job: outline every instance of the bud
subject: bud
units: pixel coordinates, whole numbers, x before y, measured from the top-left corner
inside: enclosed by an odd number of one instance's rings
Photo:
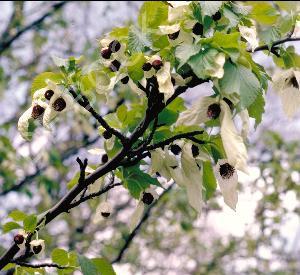
[[[154,197],[151,193],[147,192],[144,192],[142,197],[142,201],[144,204],[151,205],[154,199]]]
[[[105,130],[103,133],[104,140],[105,139],[109,139],[113,136],[112,135],[109,131]]]
[[[127,84],[129,81],[129,76],[127,76],[121,79],[122,84]]]
[[[163,64],[161,60],[157,59],[158,60],[154,60],[152,63],[152,67],[156,70],[159,70],[162,66]]]
[[[35,105],[35,107],[34,105],[32,109],[32,113],[31,115],[33,119],[37,119],[39,117],[44,113],[45,109],[45,108],[39,105]]]
[[[193,26],[192,32],[196,35],[203,35],[203,25],[198,22]]]
[[[142,67],[143,71],[150,71],[152,67],[151,63],[147,62],[145,63],[144,63]]]
[[[176,32],[171,34],[168,34],[169,39],[174,40],[178,38],[180,31],[180,30]]]
[[[53,103],[52,106],[55,111],[59,112],[63,111],[66,107],[66,101],[61,97],[57,98]]]
[[[212,104],[208,106],[207,113],[207,117],[211,119],[215,119],[219,117],[221,110],[220,105],[216,103],[214,104]]]
[[[181,150],[180,146],[176,144],[172,144],[170,147],[171,152],[175,155],[178,155],[181,151]]]
[[[199,154],[199,150],[198,146],[197,146],[193,144],[191,148],[193,156],[193,157],[197,157]]]
[[[118,71],[121,65],[121,63],[117,60],[113,60],[110,65],[109,67],[112,72],[114,72]]]
[[[212,17],[213,20],[216,21],[220,20],[222,15],[221,14],[219,11],[215,13]]]
[[[101,56],[105,59],[109,59],[110,58],[112,53],[110,49],[108,48],[104,48],[106,49],[102,49],[101,52]]]
[[[111,51],[112,52],[114,53],[119,51],[121,47],[121,45],[119,41],[118,40],[114,40],[108,45],[110,46],[108,46]]]
[[[106,163],[108,160],[108,155],[107,154],[103,154],[102,159],[102,163]]]
[[[47,100],[50,100],[53,95],[54,95],[54,91],[52,90],[47,90],[44,95]]]

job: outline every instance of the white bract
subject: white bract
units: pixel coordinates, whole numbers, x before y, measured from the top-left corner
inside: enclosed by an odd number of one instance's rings
[[[295,24],[295,27],[292,35],[290,36],[293,38],[299,38],[300,36],[300,22],[298,19]]]
[[[252,52],[257,48],[259,44],[257,38],[257,34],[255,26],[248,27],[240,25],[239,26],[239,30],[241,34],[241,35],[248,43],[248,45]]]
[[[224,67],[223,69],[226,59],[224,53],[218,53],[215,58],[214,63],[214,67],[211,69],[206,69],[206,73],[212,77],[214,77],[219,78],[219,79],[223,77],[224,73]]]
[[[276,93],[280,96],[283,108],[284,111],[289,118],[293,117],[299,109],[300,103],[300,71],[294,70],[295,69],[291,69],[284,71],[280,71],[275,74],[273,78],[273,87]]]
[[[236,205],[238,201],[237,184],[238,186],[238,176],[236,170],[232,164],[226,159],[219,159],[215,168],[215,174],[225,202],[226,204],[234,210],[236,209]]]
[[[36,239],[38,240],[33,240],[30,242],[30,246],[31,252],[32,252],[37,255],[37,254],[41,254],[44,251],[45,247],[45,241],[41,239]]]

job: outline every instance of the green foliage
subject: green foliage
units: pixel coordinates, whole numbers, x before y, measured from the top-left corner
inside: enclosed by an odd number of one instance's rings
[[[48,80],[48,79],[54,82],[61,82],[63,79],[63,77],[59,74],[51,72],[44,72],[35,77],[32,83],[31,90],[31,95],[33,95],[35,91],[36,91],[47,86],[46,80]]]
[[[12,222],[8,222],[4,224],[2,228],[3,228],[3,232],[6,233],[10,232],[11,230],[18,229],[22,228],[21,225],[15,222],[14,222],[10,221]]]
[[[166,21],[168,14],[168,5],[162,2],[158,1],[146,1],[141,8],[139,13],[138,20],[139,25],[142,29],[147,28],[156,28],[160,25],[161,25]]]
[[[38,220],[37,221],[37,216],[32,214],[32,215],[27,216],[23,221],[23,226],[25,231],[28,232],[34,232],[34,231],[36,228]]]
[[[56,248],[52,251],[51,256],[51,258],[53,262],[63,266],[65,266],[69,264],[69,257],[68,252],[63,249],[57,248]]]

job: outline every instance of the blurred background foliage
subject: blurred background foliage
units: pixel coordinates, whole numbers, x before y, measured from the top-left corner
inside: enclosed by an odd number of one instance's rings
[[[287,127],[284,118],[274,117],[271,111],[278,109],[278,102],[271,96],[264,122],[250,140],[251,176],[240,183],[240,208],[236,214],[225,207],[221,197],[217,196],[206,205],[201,217],[197,219],[196,214],[187,204],[186,195],[178,188],[171,189],[152,210],[128,249],[118,258],[128,236],[127,222],[134,208],[134,203],[129,197],[125,190],[117,189],[109,194],[109,198],[114,205],[113,217],[103,223],[94,223],[95,213],[99,200],[95,199],[60,217],[40,234],[47,242],[45,257],[49,258],[53,249],[59,247],[92,256],[104,256],[111,260],[117,259],[116,271],[120,274],[255,274],[300,274],[299,254],[300,250],[299,202],[300,190],[300,162],[299,141],[292,141],[287,132],[279,134],[273,131],[272,121],[277,121],[276,128]],[[97,39],[112,27],[121,26],[136,18],[141,2],[110,2],[39,1],[35,2],[8,1],[0,3],[0,207],[1,223],[6,221],[7,214],[16,208],[31,213],[40,213],[52,205],[67,191],[67,184],[78,170],[74,162],[77,155],[87,156],[86,148],[103,145],[92,120],[78,108],[76,112],[59,121],[53,132],[38,129],[31,143],[24,142],[17,133],[16,123],[20,115],[29,104],[31,81],[38,73],[55,69],[50,55],[62,57],[83,55],[88,64],[98,59]],[[100,106],[100,112],[104,114],[115,108],[127,97],[126,93],[115,94],[112,106],[105,106],[98,98],[94,98],[94,104]],[[11,243],[12,234],[0,235],[0,253]],[[290,123],[289,131],[295,133],[291,123],[297,123],[296,119]],[[258,55],[257,61],[269,62]]]

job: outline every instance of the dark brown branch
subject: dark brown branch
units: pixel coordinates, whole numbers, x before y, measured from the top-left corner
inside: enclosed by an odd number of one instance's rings
[[[150,205],[145,212],[142,218],[138,224],[132,232],[126,237],[124,245],[121,248],[117,256],[111,263],[113,264],[121,261],[123,256],[126,251],[130,246],[134,239],[138,234],[139,233],[142,226],[150,217],[151,211],[168,192],[173,188],[174,184],[173,182],[159,197],[159,198]]]
[[[56,3],[51,6],[50,10],[43,15],[39,18],[31,23],[29,25],[25,26],[19,30],[15,34],[0,42],[0,55],[7,49],[11,46],[12,43],[26,32],[38,26],[46,19],[51,16],[57,11],[63,7],[69,1],[61,1],[63,2]]]
[[[254,52],[266,50],[268,50],[272,53],[276,55],[278,55],[277,51],[277,47],[276,46],[283,44],[287,42],[300,41],[300,37],[295,38],[287,37],[285,38],[284,38],[274,42],[270,45],[265,44],[265,45],[260,46],[254,49]],[[250,49],[249,52],[251,52]]]
[[[41,263],[33,264],[25,262],[13,261],[10,263],[15,263],[17,265],[26,267],[35,268],[51,267],[59,269],[66,269],[71,267],[66,266],[62,266],[55,263]]]
[[[123,145],[124,145],[128,142],[128,138],[123,135],[117,130],[111,127],[110,126],[100,114],[91,106],[89,101],[87,97],[83,95],[79,94],[78,94],[72,89],[69,90],[69,91],[77,103],[87,110],[100,124],[100,125],[104,128],[110,133],[118,138],[119,138]]]

